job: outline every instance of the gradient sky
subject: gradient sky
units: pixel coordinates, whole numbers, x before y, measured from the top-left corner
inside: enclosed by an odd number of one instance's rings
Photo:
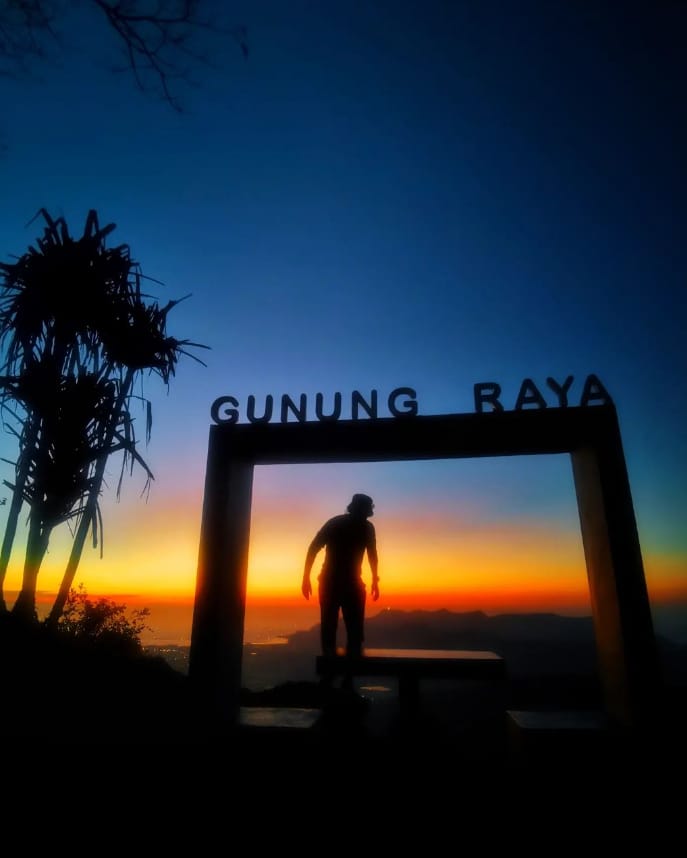
[[[145,273],[165,284],[152,290],[161,302],[191,294],[169,317],[169,333],[211,346],[200,355],[208,367],[183,359],[168,392],[154,377],[144,384],[154,415],[152,442],[143,453],[157,478],[146,501],[140,472],[129,479],[120,503],[104,495],[105,555],[87,547],[77,578],[93,593],[193,595],[211,402],[223,394],[237,397],[244,422],[246,398],[306,394],[313,410],[315,395],[378,390],[381,403],[399,385],[416,389],[420,414],[471,412],[475,382],[499,381],[505,407],[513,408],[522,379],[533,378],[554,406],[544,380],[574,376],[569,401],[577,405],[586,375],[597,373],[618,410],[652,605],[687,594],[687,479],[685,163],[686,4],[671,2],[390,2],[290,2],[230,3],[232,21],[248,27],[249,59],[229,40],[216,55],[217,69],[198,69],[198,88],[181,89],[186,114],[137,92],[126,75],[109,73],[117,46],[87,17],[31,80],[1,78],[0,259],[19,255],[37,238],[41,223],[27,224],[41,206],[66,218],[77,235],[90,208],[117,227],[110,243],[128,243]],[[343,511],[353,491],[375,497],[383,607],[424,602],[496,610],[512,607],[585,607],[588,595],[569,456],[417,463],[256,468],[249,580],[251,596],[298,595],[305,549],[324,518]],[[54,591],[66,560],[67,533],[55,535],[38,587]],[[3,438],[3,455],[14,458],[12,438]],[[19,555],[8,584],[19,585]]]

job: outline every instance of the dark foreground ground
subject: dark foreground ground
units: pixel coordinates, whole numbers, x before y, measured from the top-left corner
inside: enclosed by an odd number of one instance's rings
[[[384,795],[418,793],[426,796],[437,790],[442,797],[471,785],[489,782],[492,798],[504,789],[510,797],[519,793],[524,778],[535,778],[540,787],[579,780],[585,790],[626,790],[649,795],[672,782],[671,771],[681,778],[686,766],[687,695],[683,686],[666,688],[646,728],[626,730],[604,723],[596,689],[562,679],[557,683],[425,683],[419,712],[404,718],[393,690],[358,684],[354,698],[335,690],[325,694],[316,682],[287,683],[261,692],[244,691],[238,723],[217,724],[198,707],[188,678],[159,657],[130,658],[57,640],[41,630],[28,630],[5,618],[0,623],[0,685],[2,692],[0,727],[7,761],[19,747],[43,765],[94,765],[140,774],[143,760],[155,760],[153,772],[167,771],[173,765],[186,790],[213,782],[243,784],[248,791],[288,794],[289,785],[306,782],[308,802],[337,785],[354,802],[347,790],[381,790]],[[528,713],[520,722],[513,712]],[[561,723],[561,713],[568,713],[569,721]]]

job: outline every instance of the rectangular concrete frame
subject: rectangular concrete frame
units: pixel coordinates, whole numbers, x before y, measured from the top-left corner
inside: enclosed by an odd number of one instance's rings
[[[608,717],[623,728],[640,728],[650,717],[659,687],[658,657],[632,499],[616,411],[613,405],[339,421],[212,425],[210,429],[188,675],[199,702],[219,729],[238,723],[239,714],[253,474],[255,465],[398,461],[570,453],[588,577],[600,675]]]

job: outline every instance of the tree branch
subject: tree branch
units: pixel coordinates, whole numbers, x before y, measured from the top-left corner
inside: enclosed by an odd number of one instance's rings
[[[193,65],[209,65],[209,58],[195,47],[194,40],[199,32],[205,31],[231,38],[239,47],[244,57],[249,55],[245,27],[224,30],[219,24],[200,16],[201,0],[161,0],[147,4],[141,0],[91,0],[100,10],[119,39],[127,58],[127,66],[133,75],[137,87],[144,92],[149,92],[151,88],[147,81],[152,80],[152,89],[177,112],[182,110],[180,103],[171,86],[173,80],[183,79],[190,84],[190,68],[183,63],[190,59]]]
[[[203,16],[203,10],[209,5],[203,0],[82,0],[82,6],[88,6],[100,15],[100,19],[115,38],[125,58],[124,70],[130,72],[137,88],[146,93],[154,93],[175,110],[182,111],[175,83],[182,82],[192,86],[192,70],[200,65],[211,66],[210,59],[202,48],[204,35],[231,40],[240,50],[245,59],[248,55],[247,33],[244,27],[225,28],[219,23]],[[30,73],[32,66],[47,59],[47,47],[49,40],[59,46],[58,32],[59,24],[67,19],[72,10],[71,0],[0,0],[0,77],[18,77]]]
[[[44,44],[46,37],[54,37],[53,25],[55,14],[54,4],[46,0],[0,0],[0,77],[15,77],[29,73],[29,63],[37,60],[42,61],[46,56]]]

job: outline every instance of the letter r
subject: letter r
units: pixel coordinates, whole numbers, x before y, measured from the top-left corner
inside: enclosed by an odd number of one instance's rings
[[[478,383],[474,384],[474,393],[475,411],[478,413],[483,413],[485,403],[491,405],[490,412],[505,410],[499,400],[501,393],[501,387],[498,383],[492,382],[486,382],[484,383]]]

